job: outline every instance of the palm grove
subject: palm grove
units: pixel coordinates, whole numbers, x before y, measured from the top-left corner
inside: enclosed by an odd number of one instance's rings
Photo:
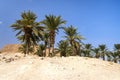
[[[120,62],[120,44],[114,44],[114,51],[112,51],[108,50],[105,44],[98,45],[98,47],[93,47],[92,44],[85,44],[81,41],[84,40],[84,37],[80,35],[75,27],[71,25],[67,27],[63,26],[66,24],[66,21],[61,18],[61,16],[50,15],[46,15],[44,20],[43,20],[39,22],[36,21],[37,17],[34,12],[29,11],[25,12],[25,11],[21,14],[21,18],[20,20],[16,20],[16,22],[10,26],[16,31],[17,29],[18,33],[16,35],[17,39],[21,41],[22,45],[19,49],[21,51],[25,54],[25,56],[30,53],[32,53],[36,54],[40,56],[44,56],[45,57],[47,52],[45,51],[48,50],[48,56],[53,56],[58,53],[60,53],[60,56],[65,56],[63,57],[70,56],[81,56],[86,57],[97,58],[109,61],[112,61],[116,63]],[[61,28],[64,32],[65,33],[64,40],[59,41],[58,45],[57,43],[57,48],[54,48],[56,34],[58,33]]]

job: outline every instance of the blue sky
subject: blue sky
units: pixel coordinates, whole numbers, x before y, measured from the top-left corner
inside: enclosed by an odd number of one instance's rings
[[[94,44],[92,45],[96,47],[97,47],[98,44],[105,44],[111,49],[113,48],[113,44],[118,43],[120,43],[120,2],[119,0],[23,0],[1,0],[0,3],[0,48],[7,44],[21,43],[16,39],[15,34],[17,33],[13,31],[10,27],[10,25],[14,23],[17,19],[20,19],[21,12],[30,10],[34,12],[38,17],[37,21],[39,21],[43,20],[45,15],[52,14],[57,15],[61,15],[63,19],[67,21],[66,27],[67,26],[72,25],[76,27],[80,33],[82,35],[87,39],[82,42]],[[63,39],[60,37],[64,35],[62,31],[60,31],[59,34],[56,39],[57,43],[60,39]]]

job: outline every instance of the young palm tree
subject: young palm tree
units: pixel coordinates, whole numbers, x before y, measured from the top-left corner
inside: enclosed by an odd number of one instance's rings
[[[45,45],[44,44],[40,44],[38,47],[37,53],[40,57],[41,56],[45,57],[45,53],[44,55],[45,51],[44,53],[45,47]]]
[[[113,52],[111,51],[107,51],[106,53],[107,61],[111,61],[115,60],[115,57]],[[113,58],[113,56],[114,56],[114,57]]]
[[[118,60],[118,56],[117,52],[109,52],[109,56],[111,56],[111,61],[114,61],[116,64]]]
[[[92,45],[90,44],[85,44],[84,55],[86,57],[90,57],[90,53],[92,49]]]
[[[80,47],[80,43],[82,39],[84,39],[83,37],[77,33],[77,29],[73,27],[72,25],[70,26],[62,28],[64,29],[64,32],[66,36],[64,36],[67,39],[67,41],[69,41],[69,44],[71,45],[73,52],[73,55],[76,55],[77,54],[77,51],[75,47],[77,47],[77,46],[75,46],[77,42],[77,45],[79,45],[79,47]],[[79,43],[79,44],[78,43]],[[80,48],[79,49],[80,49]]]
[[[107,48],[106,50],[106,45],[102,44],[103,45],[99,45],[100,52],[101,56],[103,59],[104,61],[105,59],[106,54]]]
[[[46,19],[40,22],[45,26],[45,27],[48,32],[49,32],[50,46],[51,53],[54,53],[54,48],[55,40],[56,32],[58,32],[60,28],[61,25],[66,23],[66,21],[62,19],[61,20],[61,16],[47,15],[45,17]]]
[[[56,45],[58,46],[56,53],[60,53],[61,58],[63,55],[64,57],[72,55],[71,54],[71,49],[68,42],[63,40],[59,41],[60,42]]]
[[[94,48],[93,50],[95,54],[95,58],[99,58],[100,57],[99,48]]]
[[[114,44],[114,51],[118,57],[117,60],[119,60],[120,63],[120,44]]]
[[[119,59],[120,57],[120,44],[114,44],[115,51],[118,53]]]
[[[25,44],[22,44],[19,48],[18,50],[23,53],[27,52],[26,51],[26,47]],[[33,47],[30,47],[29,50],[30,53],[33,53],[34,51]]]
[[[120,51],[120,44],[114,44],[114,46],[115,50]]]
[[[25,45],[25,57],[27,53],[28,55],[29,53],[29,48],[32,46],[36,45],[38,41],[39,41],[41,36],[41,32],[43,29],[44,28],[39,26],[41,25],[39,23],[35,21],[37,17],[36,16],[33,12],[29,11],[27,12],[23,12],[21,15],[22,18],[19,20],[18,20],[13,24],[11,26],[15,31],[18,30],[19,32],[15,35],[17,36],[20,41],[21,39],[21,43],[22,41]]]

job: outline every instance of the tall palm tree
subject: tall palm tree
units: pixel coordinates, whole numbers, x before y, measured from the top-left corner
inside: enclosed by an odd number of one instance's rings
[[[106,53],[107,49],[105,44],[101,44],[103,45],[99,45],[100,53],[103,60],[105,60]]]
[[[75,28],[71,25],[71,26],[66,27],[62,28],[64,29],[65,36],[64,36],[69,42],[72,47],[73,53],[73,55],[76,55],[77,51],[75,47],[76,47],[75,44],[76,46],[76,42],[79,46],[80,47],[80,44],[77,43],[80,43],[82,39],[84,39],[82,36],[77,33],[77,29]],[[79,48],[79,49],[80,49],[81,48]]]
[[[54,49],[55,39],[56,34],[59,30],[61,25],[66,23],[66,21],[62,19],[61,20],[61,16],[47,15],[45,17],[46,19],[40,22],[45,26],[45,27],[48,32],[49,32],[49,35],[50,39],[49,37],[50,41],[50,47],[51,53],[54,53]]]
[[[27,12],[23,12],[21,15],[21,19],[16,21],[15,23],[10,26],[16,31],[17,29],[18,33],[15,35],[17,36],[20,41],[21,39],[21,42],[25,44],[25,57],[27,53],[28,55],[29,53],[29,48],[32,46],[37,45],[37,43],[41,38],[40,39],[41,35],[41,31],[43,30],[43,27],[40,26],[40,23],[36,22],[37,17],[33,12],[29,11]]]

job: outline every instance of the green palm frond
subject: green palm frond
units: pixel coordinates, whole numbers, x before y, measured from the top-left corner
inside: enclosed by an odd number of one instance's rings
[[[61,25],[66,23],[66,21],[61,19],[61,16],[47,15],[45,17],[46,19],[40,22],[45,25],[45,28],[46,26],[48,30],[57,30]]]
[[[26,12],[24,11],[21,15],[21,19],[16,21],[15,23],[10,26],[16,31],[18,31],[18,33],[16,35],[19,40],[26,45],[27,48],[28,48],[37,44],[39,40],[40,42],[41,38],[41,32],[43,31],[43,27],[40,26],[40,23],[35,21],[37,17],[34,13],[30,11]],[[27,49],[26,49],[28,53],[29,53],[28,49]]]
[[[119,50],[120,52],[120,44],[114,44],[114,46],[115,50]]]

